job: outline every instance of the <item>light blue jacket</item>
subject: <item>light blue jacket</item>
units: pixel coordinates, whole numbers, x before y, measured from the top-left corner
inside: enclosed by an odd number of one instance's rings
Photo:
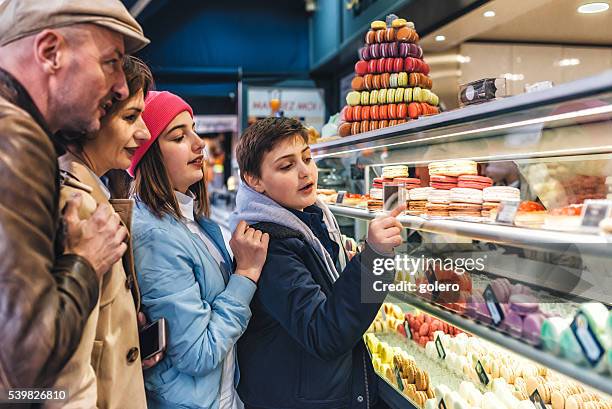
[[[164,316],[168,324],[168,347],[163,360],[154,367],[145,371],[145,384],[149,409],[192,408],[219,408],[218,400],[223,364],[228,352],[245,330],[251,315],[249,305],[257,287],[247,277],[231,274],[227,286],[219,267],[206,248],[202,240],[177,219],[166,215],[160,220],[141,202],[136,203],[132,234],[136,270],[141,293],[143,309],[150,323]],[[219,227],[207,218],[201,218],[197,222],[219,248],[228,266],[232,266]],[[238,382],[239,375],[236,369],[234,383]]]

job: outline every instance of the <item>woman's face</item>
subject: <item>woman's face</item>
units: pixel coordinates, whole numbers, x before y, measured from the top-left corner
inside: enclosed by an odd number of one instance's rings
[[[164,129],[159,138],[160,149],[162,153],[165,166],[174,190],[186,193],[189,187],[204,178],[203,166],[204,162],[203,150],[205,146],[205,141],[194,131],[195,125],[193,119],[189,113],[185,111],[175,117],[173,121]]]
[[[84,145],[83,149],[97,174],[101,175],[112,169],[126,169],[130,166],[132,157],[139,146],[149,140],[150,134],[141,116],[144,106],[144,96],[141,89],[137,94],[122,103],[120,108],[108,118],[103,119],[100,131],[96,133],[95,137]]]

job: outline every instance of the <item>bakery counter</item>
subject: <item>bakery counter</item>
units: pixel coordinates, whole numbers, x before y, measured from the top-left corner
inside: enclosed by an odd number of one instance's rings
[[[608,257],[612,252],[612,235],[608,235],[538,229],[529,228],[498,224],[482,219],[478,221],[468,221],[446,218],[426,218],[418,216],[402,215],[397,218],[404,227],[421,231],[440,234],[445,234],[522,248],[565,253]],[[351,217],[364,220],[373,220],[378,213],[361,208],[338,205],[329,205],[330,210],[337,215]]]
[[[591,388],[592,385],[577,382],[550,367],[494,344],[476,334],[463,331],[444,320],[440,320],[428,312],[407,304],[395,298],[390,298],[381,308],[373,324],[365,335],[365,340],[372,357],[374,367],[381,378],[381,396],[392,407],[416,407],[422,409],[453,408],[512,409],[555,409],[578,408],[605,408],[612,404],[610,397]],[[400,322],[395,328],[384,324],[396,320]],[[398,399],[406,399],[406,404],[402,406]],[[585,406],[588,401],[598,403]]]
[[[512,337],[494,328],[458,314],[441,306],[409,293],[394,293],[390,299],[398,303],[405,303],[425,313],[459,329],[491,343],[520,356],[591,387],[608,395],[612,394],[612,378],[602,370],[598,373],[599,365],[594,368],[588,366],[581,366],[547,351],[534,346],[521,339]],[[600,364],[607,365],[607,356],[601,358]],[[579,349],[578,354],[583,354]]]

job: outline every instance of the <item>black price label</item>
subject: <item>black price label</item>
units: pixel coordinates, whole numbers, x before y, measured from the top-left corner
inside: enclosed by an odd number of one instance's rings
[[[590,325],[588,319],[582,312],[578,312],[575,317],[570,327],[574,334],[584,354],[591,366],[596,366],[603,356],[605,351]]]
[[[441,398],[439,403],[438,405],[438,409],[447,409],[447,407],[443,399]]]
[[[529,398],[534,405],[535,405],[537,409],[547,409],[547,408],[540,395],[537,388]]]
[[[477,362],[475,368],[480,381],[484,385],[486,386],[490,383],[489,378],[484,369],[479,359]]]
[[[394,363],[394,370],[398,387],[400,390],[401,391],[403,392],[404,388],[403,382],[402,380],[401,373],[398,367]]]
[[[581,226],[589,228],[598,228],[600,222],[608,216],[612,207],[612,201],[596,200],[586,200],[584,206],[582,214]]]
[[[487,286],[483,294],[487,308],[492,318],[494,326],[497,326],[503,321],[504,317],[504,313],[502,308],[501,308],[493,290],[492,289],[491,285],[487,285]]]
[[[435,344],[439,357],[444,360],[446,357],[446,353],[441,340],[440,335],[439,335],[436,337]]]
[[[343,190],[338,192],[336,202],[338,204],[342,204],[345,196],[347,192]]]
[[[514,222],[520,203],[519,201],[502,201],[496,217],[496,222],[500,223],[509,224],[514,224]]]
[[[405,329],[406,335],[409,339],[413,339],[413,338],[410,327],[409,328],[409,323],[407,319],[405,319],[403,324]]]

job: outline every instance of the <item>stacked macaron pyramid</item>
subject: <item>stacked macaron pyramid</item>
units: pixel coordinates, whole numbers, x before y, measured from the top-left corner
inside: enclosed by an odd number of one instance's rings
[[[381,21],[374,21],[366,35],[364,47],[360,49],[360,59],[355,66],[355,76],[352,81],[352,91],[347,94],[346,99],[347,105],[342,112],[344,122],[340,126],[338,132],[341,137],[383,128],[403,123],[410,119],[416,119],[420,116],[438,114],[439,97],[430,91],[433,82],[428,76],[430,68],[423,60],[423,52],[418,43],[419,37],[412,23],[400,18],[395,18],[388,23]]]

